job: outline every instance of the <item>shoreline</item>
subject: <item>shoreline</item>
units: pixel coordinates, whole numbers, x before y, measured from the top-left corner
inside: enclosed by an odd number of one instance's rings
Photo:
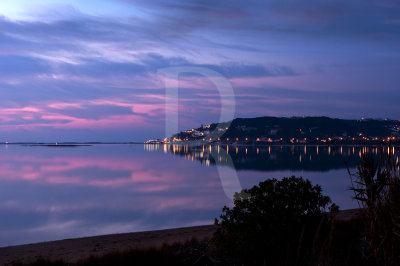
[[[311,142],[307,143],[267,142],[262,141],[258,142],[247,143],[237,142],[227,142],[223,141],[219,142],[210,142],[183,141],[179,142],[159,142],[155,143],[137,142],[64,142],[56,143],[16,142],[7,143],[3,142],[0,142],[0,146],[14,146],[37,147],[80,147],[102,145],[173,145],[188,146],[199,147],[205,145],[209,145],[213,146],[222,145],[245,147],[278,146],[343,146],[371,146],[376,147],[385,146],[385,147],[390,145],[396,147],[400,147],[400,142],[382,143],[371,142],[367,143],[353,142],[333,142],[319,143]]]
[[[0,247],[0,265],[6,265],[14,263],[12,262],[30,263],[40,258],[44,258],[51,261],[62,260],[68,263],[73,263],[92,256],[101,256],[113,252],[121,252],[134,249],[159,248],[166,244],[184,243],[193,239],[201,240],[210,240],[218,227],[215,225],[204,225],[202,226],[196,226],[168,229],[128,233],[115,234],[85,237],[35,243],[4,247]]]
[[[42,258],[53,261],[62,260],[68,263],[74,263],[82,259],[88,258],[92,256],[100,256],[115,252],[121,252],[135,249],[160,248],[165,244],[169,245],[177,243],[184,243],[193,239],[201,241],[209,241],[218,227],[215,225],[203,225],[201,226],[196,226],[138,232],[105,235],[85,237],[35,243],[4,247],[0,247],[0,265],[6,265],[14,263],[12,262],[30,263],[40,258]],[[348,221],[358,216],[361,209],[340,210],[336,215],[336,219],[342,221]]]

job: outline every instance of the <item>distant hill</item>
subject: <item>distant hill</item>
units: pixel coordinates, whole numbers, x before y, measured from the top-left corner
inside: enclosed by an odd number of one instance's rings
[[[325,117],[293,117],[289,118],[275,117],[259,117],[255,118],[238,118],[231,121],[220,124],[212,124],[181,132],[171,137],[171,141],[176,140],[186,140],[190,141],[194,140],[213,141],[253,141],[286,142],[323,141],[327,140],[332,141],[336,140],[340,141],[363,140],[381,140],[385,138],[392,137],[396,138],[400,137],[400,122],[395,120],[384,119],[368,119],[354,120],[340,119]]]

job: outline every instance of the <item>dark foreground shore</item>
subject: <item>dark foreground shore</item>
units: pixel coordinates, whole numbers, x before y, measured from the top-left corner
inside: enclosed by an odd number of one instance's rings
[[[0,248],[0,265],[8,265],[14,262],[30,263],[40,258],[52,261],[62,260],[67,263],[74,263],[80,260],[88,258],[92,256],[102,256],[114,252],[122,252],[128,250],[152,248],[158,248],[165,244],[184,243],[193,239],[202,240],[210,240],[217,228],[215,225],[205,225],[203,226],[197,226],[181,228],[161,230],[142,232],[118,234],[79,238],[15,246]],[[350,210],[343,210],[336,214],[336,219],[344,221],[352,219],[359,214],[359,209],[354,209]]]
[[[70,239],[40,243],[15,246],[0,248],[0,265],[5,265],[10,264],[16,261],[24,263],[30,263],[40,258],[44,258],[51,261],[62,260],[68,263],[73,263],[91,256],[101,256],[113,252],[123,251],[131,249],[143,249],[153,247],[160,247],[164,244],[184,243],[194,238],[200,240],[211,239],[217,227],[213,225],[200,226],[143,232],[118,234]]]

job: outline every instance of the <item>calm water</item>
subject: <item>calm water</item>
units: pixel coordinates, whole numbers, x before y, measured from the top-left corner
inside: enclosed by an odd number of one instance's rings
[[[232,204],[230,197],[225,194],[216,165],[223,169],[232,169],[234,163],[242,187],[248,188],[267,178],[296,175],[310,178],[314,184],[320,184],[325,192],[343,209],[355,207],[356,203],[351,200],[351,194],[347,189],[350,181],[343,161],[347,161],[352,169],[358,161],[361,154],[372,148],[359,147],[297,146],[245,147],[207,146],[194,148],[182,146],[146,145],[97,145],[85,147],[38,147],[10,145],[0,147],[0,246],[103,234],[117,233],[209,224],[219,215],[223,206]]]

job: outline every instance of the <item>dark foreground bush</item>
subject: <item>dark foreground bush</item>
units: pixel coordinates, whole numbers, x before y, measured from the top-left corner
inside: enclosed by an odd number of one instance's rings
[[[367,248],[366,255],[372,257],[377,265],[400,265],[400,177],[398,160],[395,156],[394,151],[390,146],[386,154],[381,148],[380,159],[376,160],[372,155],[365,155],[362,162],[357,168],[357,172],[353,174],[349,172],[352,178],[352,185],[351,189],[355,194],[354,199],[356,199],[364,210],[363,217],[365,221],[363,237]]]
[[[220,226],[215,236],[215,242],[217,253],[227,264],[246,265],[280,265],[309,264],[318,259],[326,237],[329,233],[329,226],[331,222],[331,216],[324,217],[324,211],[339,209],[336,205],[332,203],[329,197],[322,195],[322,188],[318,185],[313,186],[309,180],[292,176],[281,180],[269,179],[250,189],[246,189],[234,195],[234,205],[232,209],[225,206],[219,220],[216,219],[216,224]]]

